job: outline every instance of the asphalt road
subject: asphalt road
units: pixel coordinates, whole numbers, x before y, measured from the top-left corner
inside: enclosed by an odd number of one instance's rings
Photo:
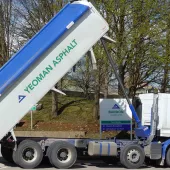
[[[122,165],[114,166],[109,166],[102,162],[98,161],[79,161],[70,169],[81,170],[85,169],[88,170],[108,170],[106,169],[111,170],[109,169],[116,170],[122,170],[126,169],[120,166]],[[22,170],[22,169],[13,164],[10,164],[3,160],[2,156],[0,159],[1,164],[0,162],[0,170],[2,169],[7,170]],[[46,163],[42,163],[37,169],[50,170],[56,170],[55,168],[51,167],[51,165],[49,163],[45,162]],[[156,170],[165,169],[163,168],[144,167],[140,169],[143,170],[141,169],[147,170],[147,169],[151,170],[155,169]],[[169,169],[170,170],[170,168],[167,168],[167,170]]]
[[[78,162],[74,165],[75,166],[70,169],[75,170],[84,170],[82,169],[91,170],[125,170],[125,168],[124,168],[120,165],[114,166],[110,166],[106,164],[101,161],[97,160],[99,161],[84,161],[80,160],[82,161],[76,161]],[[22,170],[24,169],[20,168],[13,164],[11,164],[7,162],[1,157],[0,158],[0,170],[2,169],[7,170]],[[37,167],[37,169],[42,170],[56,170],[56,168],[54,168],[50,165],[48,161],[44,161],[44,163],[43,161],[39,167]],[[165,169],[165,168],[157,167],[155,168],[151,167],[147,167],[145,166],[140,169],[141,170],[155,170],[153,169],[158,170]],[[166,168],[168,170],[170,170],[170,168]]]
[[[80,160],[70,169],[81,170],[85,169],[88,170],[111,170],[109,169],[116,170],[123,170],[126,168],[124,168],[120,165],[119,164],[115,166],[108,165],[101,161],[97,160],[86,160],[80,161]],[[23,170],[23,169],[18,167],[14,164],[9,163],[2,158],[1,153],[0,154],[0,170],[2,169],[7,170]],[[44,160],[38,168],[37,166],[37,169],[50,170],[56,170],[56,168],[53,168],[47,160]],[[164,167],[151,167],[143,166],[140,170],[158,170],[165,169]],[[170,168],[165,168],[167,169],[165,170],[170,170]]]

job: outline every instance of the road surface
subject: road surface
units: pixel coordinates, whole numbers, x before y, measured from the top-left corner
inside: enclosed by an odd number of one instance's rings
[[[70,169],[80,170],[84,170],[82,169],[89,170],[124,170],[126,169],[120,166],[121,165],[115,166],[109,166],[102,162],[98,161],[78,161],[74,166],[74,167]],[[13,164],[10,164],[6,162],[2,159],[2,156],[0,159],[1,164],[0,162],[0,170],[2,169],[7,170],[24,170],[20,168]],[[51,170],[56,170],[55,168],[51,167],[51,165],[50,164],[46,162],[47,163],[43,163],[36,169]],[[146,170],[160,170],[165,168],[162,167],[163,168],[159,168],[157,167],[158,168],[148,167],[144,166],[144,167],[139,170],[143,170],[141,169]],[[170,168],[166,168],[168,170],[170,170]]]
[[[75,170],[84,170],[82,169],[89,170],[125,170],[125,168],[124,168],[120,165],[115,166],[107,165],[101,161],[97,160],[99,161],[79,161],[74,165],[75,166],[70,169]],[[11,164],[7,162],[1,157],[0,158],[0,170],[22,170],[24,169],[20,168],[13,164]],[[38,167],[37,168],[37,169],[44,170],[57,170],[57,169],[52,167],[46,160],[45,162],[44,162]],[[157,167],[158,168],[148,167],[145,166],[139,170],[161,170],[162,168],[162,170],[165,168]],[[170,170],[170,168],[166,168],[166,170]]]

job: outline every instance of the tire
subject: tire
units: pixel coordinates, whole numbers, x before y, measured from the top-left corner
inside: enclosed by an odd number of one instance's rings
[[[13,161],[17,166],[18,164],[16,160],[16,151],[14,149],[12,156]]]
[[[166,154],[166,159],[165,157],[166,161],[166,164],[169,168],[170,166],[170,148],[169,148]]]
[[[64,141],[56,142],[49,147],[49,152],[47,153],[50,161],[52,165],[56,167],[56,168],[63,169],[67,169],[72,167],[76,161],[77,159],[77,152],[75,147],[69,143]]]
[[[55,141],[57,142],[53,142],[48,148],[46,154],[47,157],[48,155],[49,161],[51,164],[52,165],[54,166],[50,158],[51,151],[52,151],[55,145],[59,145],[62,144],[63,141]]]
[[[102,156],[101,158],[103,162],[109,165],[116,165],[119,161],[120,160],[116,157],[112,156]]]
[[[43,156],[43,152],[40,145],[36,142],[31,140],[25,140],[21,142],[18,147],[16,151],[13,152],[13,159],[16,164],[23,168],[28,169],[32,169],[36,167],[41,163]]]
[[[1,153],[3,158],[7,161],[11,163],[13,163],[13,159],[12,154],[13,156],[13,149],[12,148],[8,148],[3,146],[1,146]]]
[[[18,165],[17,161],[17,157],[16,153],[17,155],[17,150],[13,150],[13,154],[12,157],[15,164]],[[28,142],[32,140],[25,140],[21,142],[23,144]],[[18,147],[17,148],[18,150]]]
[[[145,154],[143,149],[140,145],[134,144],[130,144],[132,145],[128,145],[124,146],[125,147],[121,150],[120,157],[120,161],[122,165],[129,169],[136,169],[140,168],[143,164],[145,159]]]

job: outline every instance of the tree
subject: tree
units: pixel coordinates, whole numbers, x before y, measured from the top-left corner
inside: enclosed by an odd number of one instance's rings
[[[161,40],[162,55],[161,59],[162,65],[162,70],[163,74],[162,75],[162,79],[160,83],[161,85],[161,92],[164,93],[166,92],[170,82],[170,49],[170,13],[169,15],[170,7],[169,9],[170,2],[165,0],[163,1],[162,2],[161,18],[161,28],[162,34],[160,42]]]
[[[105,18],[108,22],[110,26],[110,30],[108,34],[110,37],[116,40],[115,44],[109,46],[113,53],[114,59],[116,61],[121,81],[126,88],[129,89],[129,96],[133,97],[136,93],[137,90],[142,88],[153,82],[156,82],[160,74],[160,67],[159,54],[157,49],[159,45],[157,41],[160,36],[159,29],[154,21],[154,24],[152,21],[159,9],[159,1],[152,0],[148,1],[144,0],[134,0],[130,1],[124,0],[110,0],[104,1],[98,0],[98,7]],[[118,90],[119,96],[122,96],[120,85],[118,83]]]
[[[17,22],[13,9],[13,1],[11,0],[5,1],[7,0],[1,0],[0,3],[0,66],[4,65],[8,60],[13,53],[14,49],[13,49],[15,41],[14,43],[14,41],[16,30],[16,22]]]
[[[153,82],[156,82],[160,74],[160,70],[158,68],[160,67],[160,63],[158,59],[158,50],[157,52],[158,45],[156,42],[160,34],[158,27],[154,27],[158,23],[151,20],[154,18],[157,11],[158,2],[153,0],[149,1],[144,1],[136,0],[138,1],[133,1],[132,5],[132,9],[131,16],[132,21],[131,28],[130,26],[131,31],[128,37],[128,44],[130,44],[130,46],[128,52],[129,60],[127,61],[128,63],[128,76],[129,96],[134,97],[136,93],[137,90],[144,87]]]
[[[77,88],[75,89],[79,89],[84,93],[84,97],[88,99],[89,99],[89,94],[92,90],[93,79],[93,75],[91,74],[93,70],[92,69],[90,60],[91,60],[89,56],[87,55],[86,55],[76,64],[75,69],[73,69],[71,70],[71,74],[69,74],[71,78],[71,83],[72,81],[71,85],[75,87]]]
[[[111,68],[108,62],[108,58],[107,58],[104,50],[101,45],[101,43],[98,43],[94,48],[94,52],[96,57],[97,63],[97,71],[96,69],[93,73],[94,79],[93,88],[92,88],[94,92],[94,101],[93,116],[95,119],[99,119],[99,100],[101,96],[101,91],[104,94],[104,98],[107,98],[108,94],[108,87],[110,83],[111,82],[113,81],[112,76]]]
[[[121,80],[123,84],[125,84],[125,80],[126,68],[126,55],[127,51],[126,42],[126,22],[125,24],[126,17],[128,14],[128,2],[127,4],[126,0],[119,0],[121,1],[115,0],[110,0],[106,1],[99,1],[99,4],[103,3],[102,4],[101,12],[106,19],[109,24],[110,28],[108,35],[116,41],[116,43],[108,47],[111,49],[113,49],[115,58],[114,59],[118,64],[118,69],[120,77]],[[122,95],[122,93],[120,85],[118,83],[118,92],[121,97]]]

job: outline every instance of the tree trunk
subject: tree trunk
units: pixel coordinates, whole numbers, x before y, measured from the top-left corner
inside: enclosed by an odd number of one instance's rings
[[[11,24],[12,3],[12,1],[5,1],[5,0],[0,2],[0,67],[6,63],[10,57],[11,49],[10,35],[10,31],[9,31]],[[14,34],[15,30],[14,26],[13,25],[12,30]]]
[[[94,98],[95,102],[93,110],[93,116],[95,120],[98,120],[99,118],[99,102],[100,96],[100,92],[99,88],[100,90],[99,86],[98,89],[97,87],[94,95]]]
[[[164,72],[164,73],[161,85],[161,93],[165,93],[166,91],[167,86],[169,81],[168,80],[168,69],[165,65]]]
[[[120,79],[123,85],[124,85],[124,67],[123,66],[119,66],[119,73]],[[120,97],[124,97],[124,95],[122,91],[122,89],[120,85],[120,83],[118,83],[118,94]]]
[[[128,97],[133,99],[135,97],[137,89],[136,90],[136,86],[131,86],[129,89]]]
[[[51,115],[52,117],[56,117],[58,114],[58,93],[57,93],[53,91],[52,92],[52,110]],[[56,87],[57,87],[57,86],[56,85]]]
[[[105,75],[104,82],[104,98],[106,99],[108,96],[108,77],[109,76]]]
[[[93,115],[94,119],[97,120],[99,119],[99,106],[100,92],[100,78],[99,73],[96,72],[95,79],[96,79],[95,82],[94,99],[95,104],[94,102]]]
[[[89,90],[90,84],[89,86],[90,80],[90,73],[91,75],[90,68],[90,60],[89,56],[87,57],[86,58],[85,66],[86,68],[85,81],[84,91],[85,95],[86,98],[89,99]]]
[[[109,81],[108,72],[108,68],[106,65],[104,76],[104,83],[103,88],[104,86],[103,92],[105,100],[108,96],[108,87]]]

